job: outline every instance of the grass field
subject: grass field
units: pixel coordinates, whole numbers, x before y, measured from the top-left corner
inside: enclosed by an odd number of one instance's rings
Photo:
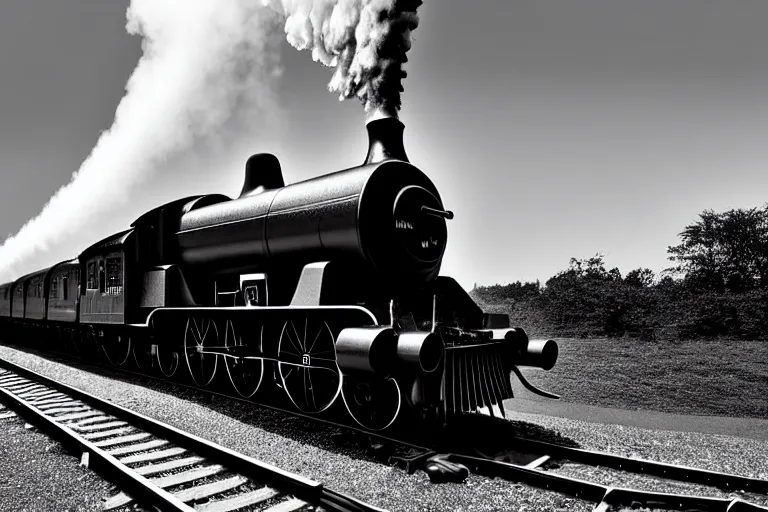
[[[768,342],[729,341],[671,342],[654,342],[620,339],[556,339],[560,348],[560,356],[556,367],[548,372],[535,369],[525,369],[524,373],[533,384],[561,395],[564,401],[614,408],[649,410],[686,414],[768,418]]]

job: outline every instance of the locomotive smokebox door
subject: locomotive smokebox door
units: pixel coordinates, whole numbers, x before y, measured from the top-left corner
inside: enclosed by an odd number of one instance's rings
[[[240,276],[240,289],[243,295],[244,305],[251,306],[255,307],[268,305],[268,296],[267,279],[266,274],[260,273],[258,274],[248,274]]]

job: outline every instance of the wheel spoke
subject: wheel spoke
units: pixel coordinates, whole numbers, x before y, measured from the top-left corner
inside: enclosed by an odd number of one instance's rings
[[[286,337],[291,344],[296,350],[297,352],[302,353],[303,351],[294,341],[291,337],[291,336],[290,332],[284,329],[284,332]]]
[[[322,328],[320,329],[319,329],[314,339],[307,352],[311,354],[314,347],[322,332]]]
[[[204,345],[203,344],[207,336],[211,324],[211,320],[209,319],[205,329],[205,331],[202,336],[202,340],[200,341],[200,345]]]
[[[291,322],[291,326],[296,336],[296,338],[300,346],[300,351],[302,352],[306,352],[305,344],[303,343],[307,340],[302,340],[297,331],[293,322]]]

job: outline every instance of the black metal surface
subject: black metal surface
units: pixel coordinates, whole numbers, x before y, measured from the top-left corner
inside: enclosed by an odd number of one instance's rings
[[[292,494],[301,499],[310,503],[323,503],[339,512],[379,512],[383,510],[340,493],[324,488],[322,484],[262,462],[165,424],[62,383],[53,380],[38,373],[11,362],[0,359],[0,366],[50,387],[90,404],[102,411],[123,419],[138,427],[224,465],[235,471],[281,491]],[[69,429],[53,422],[36,410],[8,392],[0,389],[33,416],[53,425],[51,432],[63,440],[69,440],[99,451],[108,463],[112,465],[111,459],[118,465],[118,461],[86,441],[80,439]],[[143,478],[138,476],[130,486],[144,485]],[[184,508],[161,508],[161,510],[177,510],[192,511],[184,504]],[[131,472],[123,467],[117,475],[122,478],[121,474]],[[127,492],[132,492],[132,487],[126,486]],[[152,497],[154,501],[163,497]]]

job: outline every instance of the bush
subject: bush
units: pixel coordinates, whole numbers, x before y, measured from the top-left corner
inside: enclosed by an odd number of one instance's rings
[[[754,289],[738,292],[703,288],[694,281],[685,279],[676,280],[666,276],[657,281],[649,269],[637,269],[630,272],[623,279],[618,269],[606,270],[601,254],[592,258],[581,260],[572,259],[568,269],[549,279],[543,288],[539,283],[517,283],[476,288],[470,293],[485,311],[510,314],[511,324],[521,326],[531,333],[538,335],[584,337],[595,336],[604,337],[630,336],[648,339],[682,339],[724,337],[747,339],[768,339],[768,289]]]

